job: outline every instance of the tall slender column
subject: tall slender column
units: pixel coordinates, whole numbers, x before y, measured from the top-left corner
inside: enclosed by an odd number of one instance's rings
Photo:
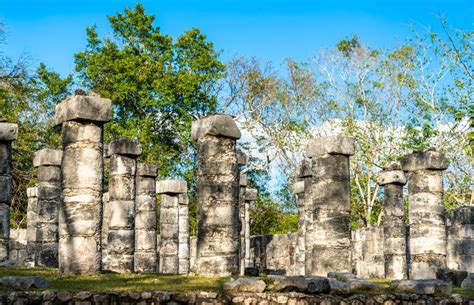
[[[9,123],[0,118],[0,261],[8,259],[9,255],[10,220],[10,208],[12,192],[12,174],[11,176],[12,168],[12,147],[11,145],[12,141],[16,140],[18,136],[18,128],[17,124]]]
[[[37,233],[36,246],[36,265],[42,267],[47,267],[58,268],[58,221],[59,209],[61,198],[61,173],[62,151],[53,149],[43,149],[36,152],[33,162],[33,166],[38,168],[37,205],[37,216],[36,227]]]
[[[157,168],[154,164],[138,163],[137,171],[136,186],[137,190],[136,194],[135,219],[135,251],[134,268],[135,272],[152,273],[157,272],[157,240],[156,235],[157,231],[156,200],[156,184]]]
[[[402,279],[407,278],[406,257],[406,238],[405,211],[405,205],[403,197],[403,186],[407,181],[404,173],[401,169],[400,165],[394,163],[379,174],[377,181],[379,185],[383,186],[384,190],[383,220],[384,238],[384,256],[385,278],[392,279]]]
[[[177,180],[161,180],[156,183],[157,192],[160,196],[160,248],[159,253],[160,257],[159,264],[159,272],[165,274],[180,274],[189,271],[189,232],[187,238],[185,237],[186,229],[186,223],[189,227],[189,219],[186,213],[185,209],[180,209],[188,204],[187,195],[187,186],[185,181]],[[187,265],[185,263],[186,255],[188,260]],[[180,245],[182,249],[180,257]],[[180,264],[184,270],[180,270]]]
[[[233,118],[227,115],[212,115],[193,122],[192,127],[192,137],[196,144],[198,163],[198,188],[197,193],[198,215],[198,229],[197,256],[195,266],[195,272],[202,275],[211,276],[227,276],[239,274],[240,221],[239,216],[239,173],[236,149],[236,140],[240,138],[241,134]]]
[[[314,231],[311,233],[314,237],[311,258],[312,264],[311,275],[325,275],[329,272],[351,272],[351,242],[350,219],[350,177],[349,156],[354,154],[354,139],[347,137],[325,137],[310,140],[307,147],[307,156],[312,158],[312,182],[311,191],[313,210]]]
[[[190,271],[190,244],[189,221],[189,198],[187,192],[187,186],[185,192],[179,194],[178,199],[179,210],[178,217],[178,274],[188,274]]]
[[[448,163],[443,153],[431,150],[424,152],[415,152],[404,157],[402,161],[402,169],[407,172],[408,180],[409,226],[410,233],[409,238],[410,264],[409,279],[419,279],[436,278],[436,269],[446,267],[446,231],[445,213],[443,197],[443,170],[447,169]]]
[[[107,147],[107,151],[110,156],[109,197],[109,211],[110,215],[109,224],[107,246],[108,244],[108,270],[122,273],[129,272],[133,272],[134,268],[135,232],[135,206],[136,184],[137,158],[142,154],[142,146],[135,140],[126,138],[123,138],[110,142]]]
[[[103,193],[102,201],[103,203],[102,224],[101,231],[101,245],[102,265],[102,269],[104,270],[108,270],[109,268],[108,261],[109,263],[108,256],[108,244],[107,240],[108,240],[109,225],[110,215],[109,198],[109,194],[110,193],[107,192]]]
[[[312,253],[314,236],[313,235],[313,205],[311,193],[312,191],[312,171],[311,160],[304,160],[301,164],[299,173],[298,177],[303,183],[303,193],[304,191],[303,199],[303,203],[302,212],[304,220],[304,271],[303,275],[311,275],[313,266],[312,261]]]
[[[63,153],[61,169],[62,185],[62,199],[59,215],[59,270],[61,274],[71,275],[76,274],[89,274],[101,271],[101,225],[103,182],[103,124],[111,120],[112,116],[112,106],[110,100],[94,96],[75,95],[68,98],[56,106],[55,115],[56,124],[62,124],[62,133]]]
[[[37,232],[36,234],[37,228],[37,214],[38,208],[37,187],[27,188],[27,195],[28,199],[27,210],[27,261],[28,265],[34,267],[36,264],[36,250]]]
[[[240,175],[239,182],[239,206],[240,228],[240,250],[239,254],[240,258],[240,275],[244,275],[245,269],[249,265],[246,265],[246,259],[245,252],[245,234],[246,230],[245,221],[245,192],[247,184],[247,176],[241,172],[242,167],[247,164],[247,156],[241,151],[237,151],[237,162],[239,166],[239,171]]]
[[[250,207],[254,204],[258,197],[258,192],[256,189],[248,188],[245,191],[245,197],[244,216],[242,220],[242,226],[245,227],[244,242],[241,247],[244,249],[245,267],[250,267]]]
[[[293,184],[293,193],[297,196],[298,210],[298,228],[297,251],[297,271],[299,275],[305,275],[305,238],[306,233],[305,212],[305,208],[304,180],[302,181],[298,181]]]

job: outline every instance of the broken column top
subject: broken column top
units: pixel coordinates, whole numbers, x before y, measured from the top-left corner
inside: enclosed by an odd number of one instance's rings
[[[219,114],[204,117],[196,121],[192,122],[192,139],[197,140],[202,137],[207,135],[223,137],[235,139],[239,139],[241,137],[241,133],[234,120],[231,116],[227,115]]]
[[[56,106],[55,111],[55,123],[59,125],[65,122],[74,120],[81,121],[100,122],[104,123],[110,121],[112,118],[112,103],[110,99],[101,98],[95,95],[74,95],[68,97]]]
[[[245,194],[244,197],[245,201],[253,201],[257,199],[258,197],[258,192],[257,190],[252,188],[249,188],[245,190]]]
[[[306,146],[306,155],[309,157],[319,157],[323,156],[327,154],[337,154],[350,156],[354,154],[355,147],[354,138],[350,137],[340,136],[331,136],[329,137],[320,137],[309,140],[308,144]]]
[[[243,187],[247,186],[248,181],[247,179],[247,175],[243,173],[240,174],[239,182],[241,187]]]
[[[400,165],[397,163],[391,163],[388,167],[384,168],[384,170],[379,173],[377,180],[377,184],[381,185],[381,186],[389,184],[397,184],[402,185],[406,184],[407,180],[405,174],[401,169]]]
[[[138,176],[149,177],[157,177],[157,166],[152,164],[144,163],[138,163],[137,168],[137,174]]]
[[[159,194],[166,194],[164,193],[173,194],[177,194],[186,193],[187,191],[187,185],[186,181],[182,180],[161,180],[156,182],[156,193]]]
[[[246,165],[248,161],[248,157],[247,156],[243,151],[239,150],[237,150],[237,161],[238,165]]]
[[[36,152],[33,161],[33,165],[34,167],[51,165],[49,166],[60,166],[62,161],[62,154],[63,154],[62,150],[52,149],[46,148],[40,150]]]
[[[429,150],[424,152],[414,152],[410,154],[403,157],[401,164],[403,171],[407,172],[426,169],[433,170],[444,170],[448,168],[448,162],[444,154],[440,152],[433,150]]]
[[[18,135],[18,125],[13,123],[5,122],[0,122],[0,141],[13,141],[17,139]]]
[[[106,153],[106,157],[110,157],[110,156],[115,154],[131,156],[140,156],[142,153],[142,147],[140,143],[136,140],[128,138],[119,138],[119,139],[112,141],[107,144]]]
[[[301,163],[299,170],[298,177],[299,178],[305,178],[310,177],[312,176],[311,161],[309,160],[303,160]]]
[[[304,193],[305,186],[304,181],[299,181],[295,183],[294,182],[292,189],[294,194],[297,194]]]

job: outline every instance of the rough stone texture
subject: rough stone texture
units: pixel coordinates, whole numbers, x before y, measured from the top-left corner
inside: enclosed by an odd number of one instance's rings
[[[383,185],[384,190],[383,221],[383,238],[384,242],[383,247],[385,278],[398,280],[407,278],[406,257],[407,250],[406,243],[406,227],[404,218],[405,216],[405,205],[403,195],[403,186],[407,180],[403,171],[399,170],[398,164],[393,164],[390,169],[380,173],[377,182],[379,185]]]
[[[370,227],[368,228],[361,228],[352,232],[352,261],[354,268],[353,268],[358,277],[363,278],[385,278],[384,257],[384,227]]]
[[[460,287],[464,279],[468,276],[468,272],[466,271],[462,271],[450,269],[438,269],[436,273],[437,280],[438,279],[447,282],[451,283],[453,286]]]
[[[134,272],[152,273],[158,271],[157,258],[157,246],[156,231],[157,227],[156,210],[156,184],[155,180],[157,175],[157,169],[154,165],[142,163],[138,163],[137,171],[136,186],[135,215],[135,239]]]
[[[297,255],[298,235],[296,234],[286,234],[280,235],[276,234],[274,235],[251,236],[250,241],[250,251],[251,265],[259,269],[259,271],[267,274],[286,275],[298,275]]]
[[[452,269],[460,270],[474,273],[474,206],[461,206],[449,212],[447,219],[447,266]]]
[[[313,234],[314,226],[313,227],[314,222],[313,205],[311,193],[312,193],[312,165],[311,160],[304,160],[301,164],[298,179],[303,182],[304,194],[297,195],[303,199],[298,201],[299,232],[298,233],[300,237],[298,245],[298,255],[299,267],[298,274],[303,275],[311,275],[313,266],[311,256],[312,258],[312,251],[314,238]],[[304,264],[304,266],[300,265]]]
[[[240,138],[240,132],[235,122],[230,116],[222,115],[212,115],[193,122],[192,135],[196,143],[198,166],[197,202],[198,206],[198,225],[197,256],[194,271],[198,274],[210,276],[227,276],[239,273],[240,266],[239,261],[240,231],[239,206],[239,172],[236,148],[236,139]]]
[[[57,123],[62,125],[63,158],[61,167],[62,187],[62,198],[59,215],[59,270],[61,274],[71,275],[76,274],[88,274],[97,272],[101,270],[101,225],[103,182],[103,123],[110,120],[112,115],[111,101],[91,96],[72,96],[56,106],[55,118]]]
[[[312,171],[311,194],[313,218],[313,229],[312,236],[318,236],[311,241],[312,250],[311,254],[306,256],[306,261],[311,261],[311,267],[305,275],[325,275],[328,271],[347,272],[351,271],[351,233],[349,224],[350,216],[350,183],[349,156],[354,153],[354,138],[342,137],[328,137],[326,138],[317,138],[309,141],[306,152],[307,156],[312,158]],[[334,257],[338,257],[337,261]]]
[[[27,229],[12,229],[10,231],[9,254],[9,260],[18,261],[23,265],[27,260]]]
[[[108,263],[108,234],[109,230],[110,212],[109,201],[110,203],[109,197],[109,193],[105,192],[102,197],[103,209],[102,221],[101,234],[101,253],[102,267],[103,269],[107,269]]]
[[[240,246],[239,250],[240,270],[240,276],[245,275],[246,266],[247,268],[250,263],[250,245],[249,248],[248,256],[246,256],[246,225],[245,221],[246,211],[246,205],[245,196],[247,185],[247,176],[240,172],[242,170],[242,166],[246,164],[247,157],[242,151],[237,151],[237,157],[239,168],[239,216],[241,226],[240,227]]]
[[[18,125],[13,123],[5,122],[0,122],[0,142],[10,142],[16,140],[18,136]]]
[[[329,293],[331,289],[330,283],[328,279],[324,277],[315,277],[293,276],[288,277],[282,276],[270,276],[270,278],[273,282],[269,289],[273,291],[280,292],[290,292],[292,291],[313,294]]]
[[[122,273],[130,272],[134,272],[135,232],[135,219],[136,181],[137,163],[136,158],[142,153],[141,145],[135,140],[123,138],[111,142],[107,145],[110,156],[109,197],[109,215],[107,248],[107,264],[106,268],[111,271]]]
[[[175,180],[164,180],[158,182],[160,197],[160,223],[159,272],[166,274],[186,274],[189,272],[190,264],[189,230],[189,200],[187,194],[187,187],[185,181]]]
[[[466,278],[462,281],[461,286],[461,288],[465,289],[469,289],[474,290],[474,273],[469,273]]]
[[[443,179],[442,170],[447,169],[447,162],[443,154],[435,151],[428,151],[421,153],[415,153],[405,156],[402,161],[402,169],[408,174],[409,218],[409,224],[410,228],[409,236],[410,266],[408,275],[410,279],[435,279],[437,268],[446,268],[446,239],[445,216],[443,197]]]
[[[36,258],[36,251],[37,231],[38,197],[37,199],[38,194],[37,187],[27,188],[28,203],[27,208],[27,257],[25,261],[31,266],[35,266]]]
[[[53,149],[43,149],[36,152],[33,162],[38,171],[37,200],[36,220],[33,220],[35,224],[36,237],[35,242],[35,256],[34,265],[41,267],[58,268],[58,242],[59,238],[58,231],[59,208],[61,200],[61,171],[62,151]]]
[[[4,286],[14,288],[14,289],[25,290],[33,288],[46,288],[50,285],[49,281],[41,277],[33,276],[8,276],[0,278],[0,283]]]
[[[395,292],[402,293],[412,293],[416,294],[425,295],[442,294],[447,295],[452,293],[452,286],[450,283],[435,279],[425,279],[423,280],[398,280],[392,281],[390,286]]]
[[[240,247],[241,251],[241,261],[243,261],[243,269],[241,269],[241,273],[245,273],[245,268],[250,267],[250,206],[253,205],[258,196],[258,193],[256,189],[252,189],[246,188],[243,193],[244,199],[242,203],[240,214],[241,228],[241,243]]]
[[[244,292],[259,293],[263,292],[265,290],[266,286],[265,282],[258,278],[240,278],[236,280],[224,283],[223,287],[225,291],[232,293]]]

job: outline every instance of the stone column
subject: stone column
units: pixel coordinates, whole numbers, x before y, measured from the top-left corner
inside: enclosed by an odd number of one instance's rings
[[[312,187],[312,177],[311,160],[304,160],[301,164],[300,169],[298,175],[298,179],[303,182],[304,191],[303,200],[303,208],[302,212],[304,220],[304,271],[304,275],[312,275],[312,252],[314,236],[313,235],[313,205],[311,193]]]
[[[150,273],[157,272],[157,236],[156,186],[157,166],[150,164],[138,163],[136,183],[135,220],[135,251],[134,268],[135,272]]]
[[[112,106],[110,100],[94,96],[75,95],[68,98],[56,106],[55,113],[56,124],[62,124],[62,132],[63,154],[61,170],[62,182],[62,199],[59,215],[59,270],[61,274],[67,275],[95,273],[101,271],[101,225],[103,182],[103,124],[111,120],[112,116]]]
[[[43,149],[36,152],[33,162],[33,166],[37,168],[38,172],[37,201],[37,210],[36,231],[37,235],[36,244],[36,265],[42,267],[58,268],[58,223],[59,209],[61,198],[61,173],[62,151],[53,149]]]
[[[311,192],[313,211],[314,230],[312,234],[314,237],[311,256],[312,266],[311,275],[325,275],[329,272],[351,272],[351,246],[350,213],[351,204],[350,199],[350,177],[349,156],[354,155],[354,138],[338,136],[334,137],[317,138],[310,140],[307,146],[307,156],[312,158],[312,179]]]
[[[18,128],[17,124],[9,123],[4,120],[5,119],[0,118],[0,261],[8,259],[9,255],[10,214],[10,207],[12,192],[12,174],[11,176],[12,168],[12,147],[11,145],[12,141],[16,140],[18,136]]]
[[[258,192],[256,189],[248,188],[245,191],[245,198],[244,216],[242,220],[242,226],[245,227],[244,242],[241,247],[244,249],[245,267],[250,267],[250,206],[254,204],[258,197]]]
[[[160,228],[159,273],[168,274],[182,274],[189,271],[189,228],[185,227],[190,225],[188,215],[186,215],[188,202],[187,197],[187,186],[185,181],[177,180],[163,180],[157,182],[156,186],[158,195],[160,193]],[[187,259],[187,264],[184,260]]]
[[[443,198],[443,170],[447,169],[448,163],[444,155],[433,150],[423,152],[415,152],[404,157],[402,161],[402,169],[406,172],[408,177],[409,227],[410,232],[409,237],[410,264],[409,279],[419,279],[436,278],[436,269],[446,267],[446,243],[445,212]]]
[[[239,207],[240,229],[240,250],[239,254],[240,258],[240,275],[244,275],[245,269],[249,265],[246,265],[245,248],[245,233],[246,229],[245,224],[245,192],[247,184],[247,176],[241,172],[242,167],[247,164],[247,156],[241,151],[237,151],[237,162],[239,166],[239,171],[240,175],[239,182],[240,187],[239,190]]]
[[[210,115],[192,123],[192,137],[196,144],[198,163],[198,186],[197,193],[198,215],[198,230],[197,253],[195,268],[197,274],[208,276],[227,276],[239,274],[240,221],[239,216],[239,173],[236,149],[236,140],[242,136],[232,117],[227,115]]]
[[[108,270],[121,273],[133,272],[134,268],[135,232],[135,206],[136,184],[137,158],[142,154],[142,146],[135,140],[126,138],[123,138],[110,142],[107,147],[107,152],[110,156],[109,195],[109,214],[108,241],[107,239]]]
[[[305,240],[306,236],[305,209],[304,179],[303,181],[298,181],[293,184],[293,193],[297,196],[298,210],[298,230],[297,253],[297,271],[299,275],[305,275]]]
[[[102,268],[103,270],[107,270],[109,269],[108,262],[108,244],[107,239],[108,241],[109,223],[110,217],[109,198],[109,194],[110,193],[107,192],[103,193],[102,201],[103,203],[102,224],[101,233],[101,246],[102,264]]]
[[[28,198],[27,211],[27,261],[28,265],[34,267],[36,263],[36,256],[37,222],[38,201],[37,196],[37,187],[27,188],[27,196]]]
[[[385,278],[398,280],[407,278],[406,257],[406,238],[405,211],[405,205],[403,197],[403,186],[407,181],[404,173],[399,165],[394,163],[379,174],[377,183],[384,188],[383,222],[384,238],[384,260]]]

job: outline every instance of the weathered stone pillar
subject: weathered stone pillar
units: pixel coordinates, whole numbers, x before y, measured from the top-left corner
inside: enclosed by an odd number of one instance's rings
[[[137,158],[142,154],[142,146],[135,140],[126,138],[123,138],[110,142],[107,147],[107,152],[110,156],[109,195],[109,218],[108,237],[107,244],[108,248],[107,253],[108,257],[107,266],[109,270],[121,273],[133,272],[134,268],[135,232],[135,206],[136,184]]]
[[[68,98],[56,106],[55,113],[56,124],[62,124],[63,159],[61,168],[62,184],[62,200],[59,215],[59,270],[61,274],[71,275],[76,274],[88,274],[97,272],[101,270],[101,225],[103,182],[103,124],[111,120],[112,116],[112,108],[110,100],[94,96],[75,95]]]
[[[313,235],[313,203],[311,194],[312,190],[312,175],[311,160],[304,160],[301,164],[300,169],[298,174],[298,178],[303,182],[303,192],[304,192],[301,212],[304,219],[304,257],[302,258],[304,262],[304,271],[303,275],[311,275],[313,266],[312,261],[312,253],[314,236]]]
[[[62,151],[53,149],[43,149],[36,152],[33,162],[33,166],[37,168],[38,172],[37,201],[37,208],[36,231],[37,235],[36,242],[36,266],[58,268],[58,224],[59,208],[61,200],[61,173]]]
[[[298,181],[293,184],[293,193],[297,196],[298,212],[298,225],[297,256],[297,271],[299,275],[305,275],[305,250],[306,252],[305,243],[306,234],[305,211],[305,207],[304,180],[302,181]]]
[[[187,186],[185,181],[177,180],[164,180],[156,182],[157,194],[160,194],[160,248],[159,253],[160,257],[159,264],[159,272],[165,274],[184,274],[189,272],[189,222],[187,204],[188,206]]]
[[[12,141],[16,140],[18,135],[18,128],[17,124],[9,123],[0,118],[0,261],[8,259],[9,255],[10,214],[10,207],[12,192],[12,174],[11,176],[12,168],[12,147],[11,145]]]
[[[379,174],[377,183],[384,188],[383,222],[384,236],[384,260],[385,278],[390,279],[402,279],[407,278],[406,257],[406,238],[405,211],[405,205],[403,197],[403,186],[407,181],[404,173],[399,165],[394,163]]]
[[[312,265],[311,275],[325,275],[329,272],[351,272],[351,242],[350,219],[350,177],[349,156],[354,155],[354,141],[352,137],[331,137],[317,138],[310,140],[307,146],[307,156],[312,158],[312,181],[311,192],[313,211],[314,230],[311,234],[315,237],[312,241],[312,253],[311,257]]]
[[[101,242],[102,268],[103,270],[107,270],[109,269],[108,264],[108,244],[107,239],[108,241],[109,223],[110,217],[109,198],[109,194],[110,193],[107,192],[103,193],[102,201],[103,203],[102,224],[101,233]]]
[[[227,276],[239,274],[239,253],[240,237],[239,202],[239,173],[236,149],[236,140],[240,138],[241,134],[233,118],[227,115],[212,115],[193,122],[192,127],[192,137],[196,142],[198,165],[198,188],[197,193],[198,215],[198,230],[197,253],[195,272],[202,275],[211,276]]]
[[[134,268],[135,272],[150,273],[157,272],[157,236],[156,186],[157,166],[150,164],[138,163],[136,183],[135,230],[135,251]]]
[[[239,207],[240,229],[240,250],[239,254],[240,258],[240,275],[244,275],[245,269],[249,265],[246,265],[245,246],[245,233],[246,229],[245,222],[245,192],[247,185],[247,176],[241,172],[243,166],[247,165],[247,156],[241,151],[237,151],[237,162],[239,166],[239,172],[240,176],[239,181]]]
[[[244,216],[242,220],[242,226],[245,227],[244,237],[244,241],[241,247],[245,250],[243,251],[244,255],[245,267],[250,267],[250,206],[254,204],[258,197],[258,192],[256,189],[248,188],[245,191],[244,204],[245,202],[244,211]]]
[[[409,218],[409,242],[410,260],[409,279],[419,279],[436,278],[436,269],[446,267],[446,243],[445,212],[443,198],[443,178],[442,171],[448,168],[448,162],[443,154],[432,150],[424,152],[415,152],[404,157],[402,161],[402,169],[407,172],[408,180]]]
[[[27,261],[28,265],[34,267],[36,262],[36,248],[37,232],[36,234],[37,228],[37,214],[38,208],[37,187],[27,188],[27,195],[28,199],[27,210]]]

